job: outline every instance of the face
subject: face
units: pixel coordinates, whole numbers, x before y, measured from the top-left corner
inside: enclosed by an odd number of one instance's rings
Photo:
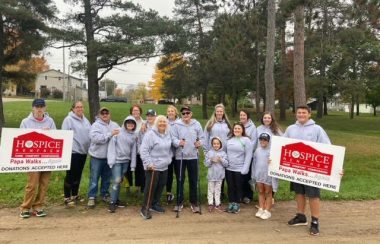
[[[234,137],[235,136],[242,136],[243,130],[242,126],[240,125],[235,125],[233,128]]]
[[[38,118],[42,118],[46,110],[46,106],[33,106],[32,109],[34,117]]]
[[[106,110],[102,110],[102,112],[101,110],[99,114],[101,119],[101,120],[105,122],[109,122],[111,117],[110,112]]]
[[[147,114],[146,119],[149,124],[153,124],[156,117],[157,116],[148,115]]]
[[[221,144],[219,140],[218,139],[214,139],[212,142],[212,146],[214,150],[219,150],[221,148]]]
[[[297,109],[296,116],[297,120],[300,124],[304,124],[310,119],[311,115],[307,109],[299,108],[301,109]]]
[[[131,131],[133,131],[135,128],[135,124],[132,122],[127,122],[126,125],[126,130]]]
[[[175,120],[176,118],[176,111],[174,109],[170,108],[168,108],[167,111],[167,117],[171,120]]]
[[[259,140],[260,146],[264,148],[268,146],[269,142],[266,140],[261,139]]]
[[[183,110],[181,113],[182,115],[182,119],[184,122],[188,122],[190,121],[192,116],[192,112],[187,110]]]
[[[222,120],[224,115],[224,111],[223,108],[219,107],[217,107],[215,111],[215,116],[218,121],[221,121]]]
[[[136,119],[140,119],[141,115],[140,110],[138,107],[133,107],[132,112],[132,116]]]
[[[244,124],[246,124],[248,121],[248,117],[246,113],[242,111],[241,110],[240,115],[239,119],[240,117],[240,122]]]
[[[73,109],[74,114],[78,116],[79,117],[83,117],[84,112],[84,108],[82,103],[81,102],[77,102],[75,105],[75,107]]]
[[[167,127],[167,120],[165,119],[160,119],[158,122],[157,127],[158,131],[162,133],[163,131],[164,133]]]
[[[269,114],[264,114],[263,119],[263,124],[267,126],[269,126],[272,122],[272,116]]]

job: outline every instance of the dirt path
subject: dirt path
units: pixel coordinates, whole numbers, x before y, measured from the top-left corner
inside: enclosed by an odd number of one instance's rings
[[[213,243],[325,243],[380,243],[380,200],[370,201],[323,202],[321,220],[321,234],[317,237],[309,236],[307,227],[288,227],[285,222],[293,215],[295,207],[295,201],[276,203],[270,220],[264,221],[254,217],[254,208],[253,204],[243,206],[240,214],[214,213],[203,212],[203,215],[192,214],[188,208],[184,209],[179,219],[175,219],[175,214],[170,211],[162,215],[154,214],[152,219],[147,221],[140,218],[138,207],[129,207],[125,209],[118,209],[115,214],[109,214],[102,205],[93,210],[87,210],[82,205],[74,209],[65,209],[61,206],[48,208],[49,214],[46,218],[33,217],[29,219],[18,219],[18,209],[0,209],[0,243],[153,243]]]

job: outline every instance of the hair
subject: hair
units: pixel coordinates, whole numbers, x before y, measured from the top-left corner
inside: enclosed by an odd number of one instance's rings
[[[279,135],[281,134],[278,132],[282,132],[281,128],[280,127],[276,121],[273,113],[269,111],[266,111],[262,114],[261,119],[261,124],[265,125],[264,124],[264,123],[263,119],[265,115],[270,115],[272,119],[272,120],[269,127],[270,127],[270,129],[274,136],[275,135]]]
[[[176,107],[172,105],[168,105],[166,112],[167,111],[170,109],[173,109],[175,112],[177,118],[179,115],[179,113]]]
[[[298,107],[297,105],[296,111],[299,109],[304,109],[308,111],[308,113],[311,113],[311,108],[309,106],[305,105],[299,105]]]
[[[158,128],[158,124],[160,120],[161,121],[163,120],[167,122],[167,127],[165,131],[165,135],[166,134],[169,132],[170,128],[169,129],[170,125],[168,122],[168,118],[167,120],[166,116],[162,115],[158,115],[155,120],[154,123],[154,128]]]
[[[77,106],[75,105],[79,102],[82,103],[83,106],[83,102],[81,100],[77,100],[75,101],[71,104],[71,106],[70,111],[74,111],[72,110]]]
[[[141,107],[137,104],[136,104],[132,105],[132,107],[130,109],[130,115],[132,115],[132,112],[134,108],[138,108],[140,112],[140,117],[142,115],[143,111]]]
[[[242,108],[239,112],[239,115],[242,111],[243,112],[247,115],[247,120],[250,120],[251,118],[250,114],[247,110],[243,109]]]
[[[235,122],[233,125],[228,137],[229,139],[236,136],[234,135],[233,131],[233,128],[238,125],[239,126],[241,126],[242,130],[242,136],[250,138],[246,135],[245,130],[245,128],[243,124],[240,122]]]
[[[223,117],[222,117],[225,121],[229,129],[231,130],[231,126],[227,115],[225,111],[225,106],[222,104],[218,104],[216,105],[215,106],[214,111],[212,115],[206,124],[205,127],[208,132],[210,132],[214,124],[217,122],[216,117],[216,112],[217,108],[222,108],[223,110]]]
[[[211,141],[211,147],[213,147],[213,144],[214,140],[218,140],[220,144],[220,148],[217,149],[219,149],[223,148],[223,144],[219,138],[217,137],[213,137]]]

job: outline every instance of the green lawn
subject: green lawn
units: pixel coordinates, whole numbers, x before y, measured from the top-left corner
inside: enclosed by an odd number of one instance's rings
[[[380,183],[377,182],[380,177],[380,117],[374,117],[371,115],[361,115],[352,120],[348,118],[348,114],[344,113],[332,113],[317,122],[324,127],[335,145],[346,146],[346,155],[344,165],[345,175],[342,181],[340,193],[336,193],[327,191],[323,191],[322,198],[331,200],[338,199],[351,200],[380,199]],[[26,174],[21,173],[17,174],[0,174],[0,206],[18,206],[22,201],[26,179]],[[31,110],[31,102],[8,102],[4,104],[5,109],[6,127],[19,127],[21,120],[29,114]],[[51,181],[49,186],[48,201],[51,204],[57,203],[61,205],[63,197],[63,184],[64,172],[53,172]],[[63,120],[69,111],[70,103],[66,102],[47,101],[47,110],[54,119],[59,129]],[[131,104],[119,103],[103,103],[100,105],[109,107],[112,114],[112,120],[121,123],[128,114]],[[279,200],[288,200],[293,199],[293,195],[289,191],[289,182],[282,181],[276,198]],[[201,169],[202,201],[206,202],[207,185],[206,172],[205,168],[201,163]],[[87,161],[80,191],[83,196],[86,196],[88,181],[89,165]],[[165,114],[167,105],[157,105],[143,104],[143,110],[145,111],[149,108],[154,108],[160,114]],[[141,204],[141,196],[131,193],[128,197],[129,204]],[[294,122],[294,116],[289,112],[287,121],[280,124],[284,128]],[[201,118],[201,108],[197,106],[193,108],[194,118]],[[187,199],[187,187],[185,187],[185,198]],[[206,120],[199,119],[203,126]],[[233,121],[237,121],[239,118],[229,118]],[[255,124],[258,125],[257,118],[255,118]],[[203,155],[201,155],[201,162],[203,162]]]

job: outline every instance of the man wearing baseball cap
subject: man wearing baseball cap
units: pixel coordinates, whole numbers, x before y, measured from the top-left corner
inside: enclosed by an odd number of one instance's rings
[[[29,218],[32,214],[38,217],[43,217],[47,215],[43,208],[44,207],[45,199],[51,174],[51,171],[43,171],[39,172],[27,172],[27,184],[25,188],[24,200],[20,207],[21,212],[19,216],[22,218]],[[41,99],[34,99],[32,103],[32,111],[27,118],[23,119],[21,123],[20,128],[31,129],[45,129],[43,130],[57,129],[54,121],[46,112],[46,105],[45,100]],[[36,198],[35,196],[36,190],[37,191]]]

